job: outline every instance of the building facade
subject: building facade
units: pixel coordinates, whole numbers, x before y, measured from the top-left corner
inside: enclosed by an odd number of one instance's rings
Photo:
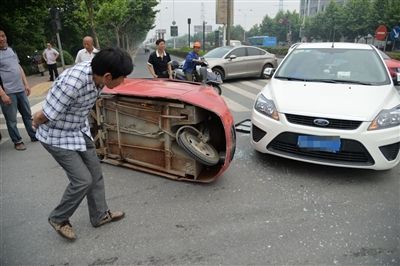
[[[331,1],[335,1],[340,4],[344,4],[347,0],[301,0],[300,5],[300,15],[301,17],[306,16],[306,17],[311,16],[313,16],[318,13],[324,11]]]

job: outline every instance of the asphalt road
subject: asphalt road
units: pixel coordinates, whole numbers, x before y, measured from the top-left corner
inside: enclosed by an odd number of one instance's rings
[[[64,172],[39,143],[27,143],[27,150],[23,152],[15,151],[9,140],[0,144],[1,181],[0,220],[0,265],[238,265],[400,265],[400,180],[400,165],[389,171],[371,171],[328,167],[302,163],[257,153],[249,146],[249,134],[238,133],[236,155],[230,167],[216,182],[206,185],[178,182],[152,175],[102,163],[105,179],[108,204],[113,209],[121,209],[127,212],[126,218],[119,222],[94,229],[89,222],[86,201],[82,203],[71,220],[78,237],[76,242],[70,243],[59,237],[47,222],[47,216],[59,201],[67,182]],[[225,82],[223,88],[223,95],[237,122],[249,117],[253,98],[267,81],[254,79]],[[135,59],[136,66],[133,76],[143,77],[149,73],[144,69],[147,55],[139,51]]]

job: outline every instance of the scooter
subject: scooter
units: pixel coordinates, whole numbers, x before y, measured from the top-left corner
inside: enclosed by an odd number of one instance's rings
[[[220,85],[223,83],[221,77],[216,75],[212,70],[208,68],[208,63],[204,58],[198,59],[200,60],[195,60],[197,64],[196,67],[196,73],[191,74],[193,75],[192,81],[196,82],[200,82],[212,86],[216,92],[221,96],[222,92]],[[182,80],[186,80],[185,74],[183,71],[184,60],[180,65],[177,61],[172,61],[173,77],[175,79]]]

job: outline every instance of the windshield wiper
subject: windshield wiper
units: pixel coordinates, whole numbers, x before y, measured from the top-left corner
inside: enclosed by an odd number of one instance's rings
[[[292,81],[292,80],[297,81],[307,81],[306,79],[302,78],[291,77],[283,76],[275,76],[275,78],[280,79],[284,79]]]
[[[332,79],[331,81],[338,83],[349,83],[353,84],[368,85],[373,85],[373,83],[369,82],[364,82],[355,80],[351,80],[337,79]]]

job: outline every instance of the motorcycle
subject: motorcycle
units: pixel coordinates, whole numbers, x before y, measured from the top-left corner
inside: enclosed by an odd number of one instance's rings
[[[203,57],[198,60],[194,60],[197,64],[196,66],[196,70],[193,74],[192,80],[195,82],[200,82],[212,86],[216,92],[220,95],[222,94],[222,90],[220,86],[223,82],[220,76],[218,76],[210,69],[209,69],[207,61]],[[179,80],[186,80],[186,76],[183,70],[184,61],[180,64],[176,61],[172,61],[173,78]]]
[[[42,77],[43,76],[44,76],[45,69],[44,64],[42,57],[38,52],[37,49],[32,56],[27,56],[31,63],[31,67],[34,73],[40,73]]]

